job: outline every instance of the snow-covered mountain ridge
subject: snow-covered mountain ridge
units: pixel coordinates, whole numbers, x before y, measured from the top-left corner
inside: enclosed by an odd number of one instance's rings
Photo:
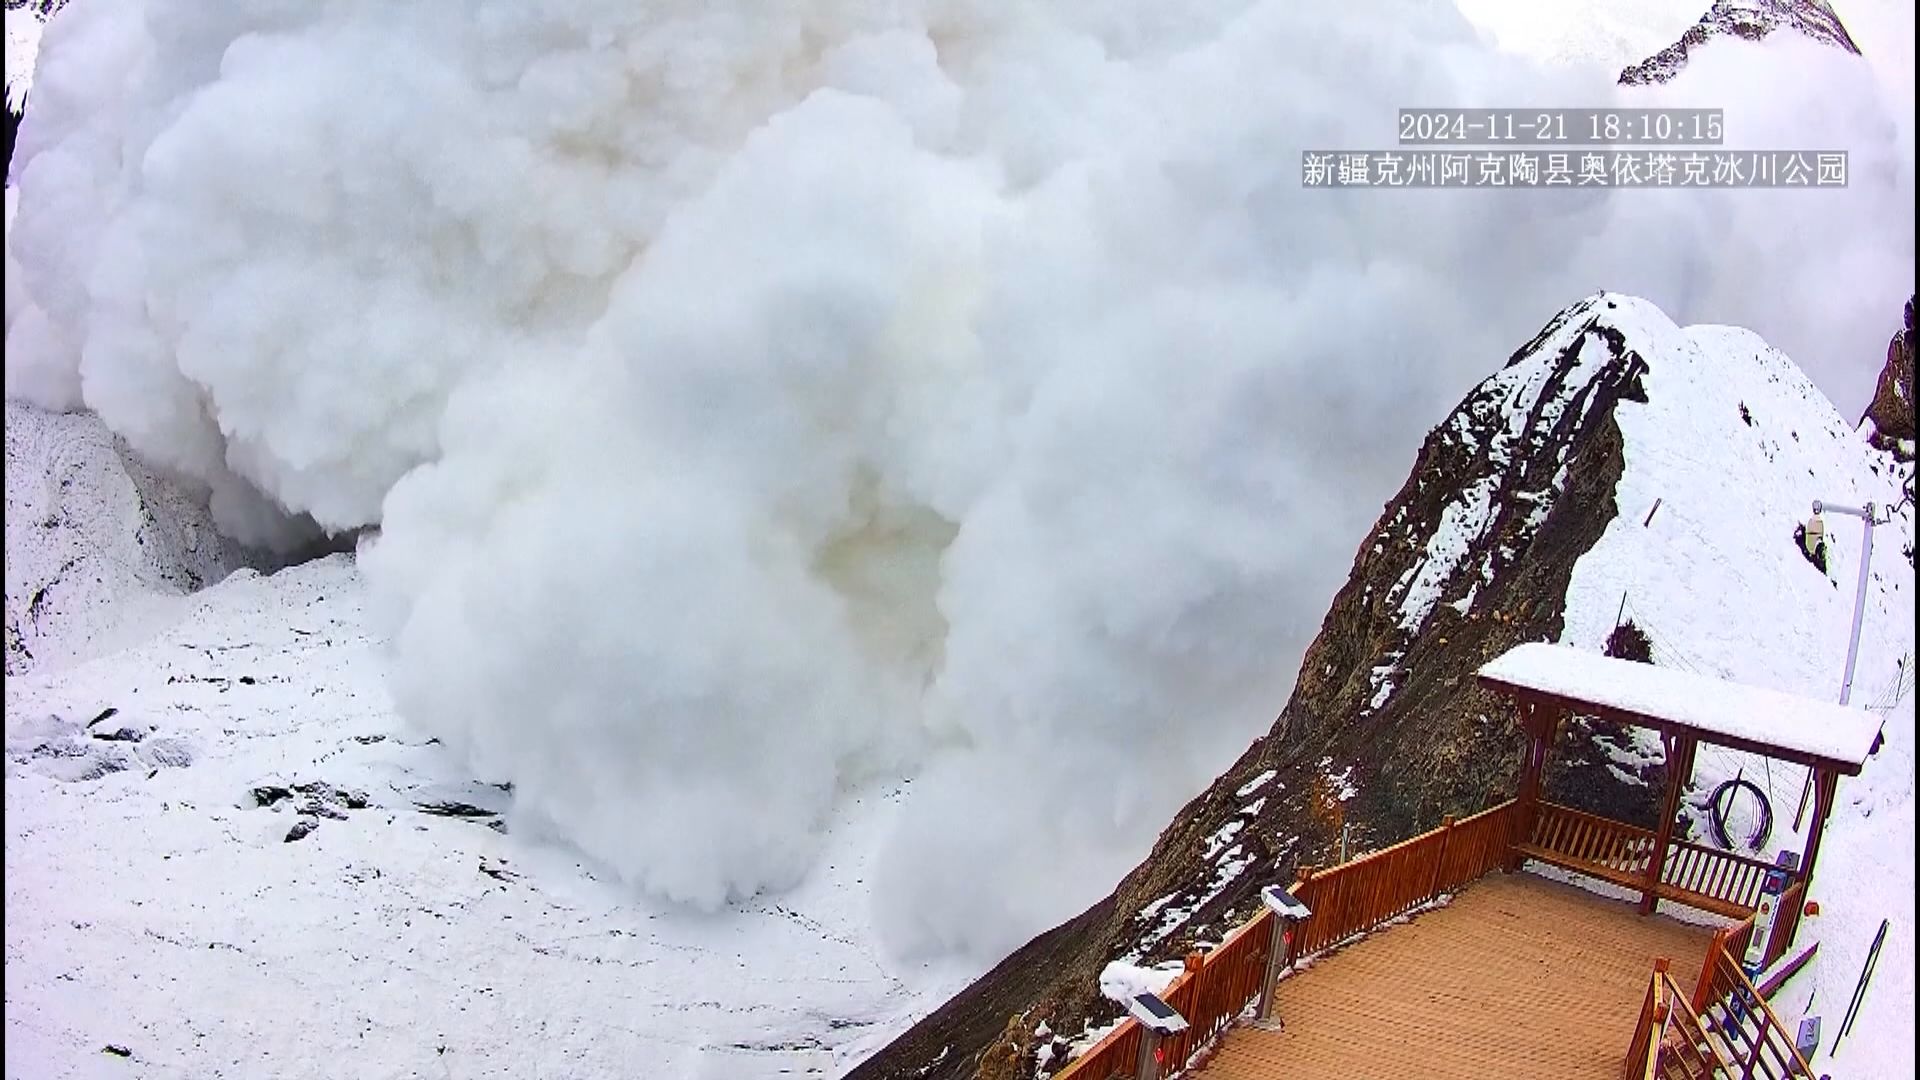
[[[1686,66],[1692,51],[1719,37],[1732,37],[1759,42],[1772,34],[1786,30],[1857,55],[1860,51],[1838,14],[1826,0],[1715,0],[1709,10],[1673,44],[1650,57],[1621,71],[1620,82],[1631,86],[1670,81]]]
[[[1151,965],[1218,938],[1253,909],[1257,888],[1333,858],[1341,825],[1363,852],[1509,795],[1519,759],[1507,705],[1470,678],[1479,664],[1523,640],[1552,640],[1601,651],[1618,624],[1630,621],[1650,638],[1655,663],[1824,698],[1837,694],[1853,603],[1859,538],[1837,519],[1826,573],[1814,568],[1793,540],[1814,499],[1894,509],[1880,530],[1869,585],[1854,701],[1887,710],[1887,744],[1860,779],[1847,781],[1814,891],[1826,912],[1807,931],[1832,942],[1793,992],[1818,984],[1822,1001],[1851,994],[1851,979],[1880,914],[1894,922],[1889,948],[1911,942],[1912,514],[1901,461],[1868,443],[1789,359],[1745,329],[1675,325],[1650,302],[1602,293],[1564,310],[1431,433],[1406,484],[1365,540],[1273,730],[1169,825],[1152,854],[1099,906],[1039,938],[853,1074],[858,1078],[972,1077],[971,1062],[996,1039],[1061,1061],[1073,1034],[1113,1016],[1097,985],[1109,960]],[[1632,820],[1650,820],[1663,769],[1651,739],[1579,726],[1555,750],[1547,788],[1553,798]],[[1691,834],[1705,835],[1701,804],[1719,781],[1742,774],[1767,790],[1777,821],[1764,853],[1798,845],[1791,822],[1803,771],[1704,747],[1688,795]],[[1845,1046],[1847,1075],[1908,1076],[1911,1059],[1910,984],[1882,969],[1871,1021],[1907,1049]],[[1892,842],[1905,852],[1877,867],[1860,856]],[[1022,1012],[1024,1030],[1006,1031],[1008,1012]]]

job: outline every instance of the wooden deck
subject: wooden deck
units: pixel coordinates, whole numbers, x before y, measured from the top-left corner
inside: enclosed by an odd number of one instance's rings
[[[1640,916],[1629,901],[1613,900],[1529,873],[1490,876],[1462,890],[1448,906],[1378,932],[1279,982],[1273,999],[1280,1031],[1241,1026],[1230,1031],[1197,1075],[1208,1080],[1293,1080],[1300,1077],[1338,1077],[1344,1080],[1462,1080],[1619,1078],[1655,958],[1667,957],[1679,988],[1691,994],[1713,932],[1663,915]]]

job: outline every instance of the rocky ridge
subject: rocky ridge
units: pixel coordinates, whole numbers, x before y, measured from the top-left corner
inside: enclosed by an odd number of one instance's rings
[[[1409,478],[1362,543],[1354,568],[1304,657],[1294,692],[1273,726],[1210,789],[1183,808],[1147,858],[1107,899],[1027,945],[850,1075],[851,1080],[917,1077],[969,1079],[1008,1042],[1020,1045],[1026,1068],[1065,1060],[1071,1034],[1112,1021],[1119,1007],[1098,996],[1098,975],[1111,959],[1150,966],[1215,940],[1252,912],[1261,885],[1290,880],[1300,867],[1333,862],[1343,834],[1351,850],[1368,850],[1505,798],[1518,769],[1518,743],[1505,706],[1470,679],[1475,667],[1518,642],[1556,639],[1571,569],[1617,515],[1612,489],[1623,468],[1622,438],[1611,414],[1620,401],[1642,400],[1646,362],[1608,317],[1616,300],[1600,293],[1564,310],[1465,399],[1426,439]],[[1615,734],[1576,724],[1566,729],[1547,782],[1555,798],[1629,820],[1651,819],[1659,766],[1623,779],[1605,745]]]
[[[1797,33],[1857,55],[1860,51],[1827,0],[1716,0],[1712,7],[1671,46],[1622,71],[1617,81],[1624,85],[1643,85],[1668,82],[1685,67],[1692,52],[1717,37],[1732,36],[1755,42],[1781,31]]]

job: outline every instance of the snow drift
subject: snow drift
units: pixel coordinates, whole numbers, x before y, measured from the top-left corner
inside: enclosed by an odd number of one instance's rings
[[[1623,93],[1604,68],[1549,72],[1489,49],[1451,8],[1300,9],[1280,3],[806,6],[589,3],[444,7],[154,2],[74,6],[49,26],[16,162],[22,202],[10,243],[28,292],[8,305],[7,394],[54,408],[92,408],[139,452],[210,484],[223,526],[252,543],[379,525],[362,561],[395,635],[394,694],[405,714],[517,789],[523,813],[653,892],[706,905],[797,881],[834,800],[872,776],[914,773],[916,793],[877,888],[896,945],[996,953],[1097,895],[1140,855],[1156,826],[1268,721],[1357,536],[1427,424],[1539,313],[1601,283],[1651,297],[1679,318],[1751,325],[1849,399],[1869,383],[1888,311],[1911,292],[1912,137],[1857,58],[1793,42],[1716,50],[1673,87]],[[1297,186],[1301,149],[1382,147],[1399,106],[1614,103],[1724,106],[1736,146],[1850,149],[1854,181],[1846,192],[1314,192]]]

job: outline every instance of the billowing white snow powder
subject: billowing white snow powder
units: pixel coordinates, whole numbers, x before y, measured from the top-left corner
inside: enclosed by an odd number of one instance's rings
[[[656,894],[705,905],[802,880],[836,801],[866,777],[916,776],[899,834],[874,874],[881,919],[896,946],[997,955],[1105,892],[1177,809],[1270,722],[1352,552],[1429,425],[1548,314],[1602,282],[1666,302],[1678,317],[1752,324],[1847,395],[1864,395],[1890,317],[1911,290],[1912,149],[1856,57],[1791,45],[1714,49],[1672,87],[1622,92],[1606,67],[1551,69],[1494,51],[1448,6],[1129,1],[1044,7],[579,2],[408,6],[140,0],[71,6],[47,27],[15,170],[22,203],[9,242],[26,296],[8,326],[8,396],[93,410],[140,453],[208,482],[225,528],[260,543],[378,524],[362,563],[394,641],[392,689],[403,712],[487,775],[515,781],[520,812]],[[1746,146],[1849,148],[1852,186],[1818,192],[1318,192],[1299,186],[1301,150],[1387,146],[1399,107],[1741,103],[1728,126]]]

